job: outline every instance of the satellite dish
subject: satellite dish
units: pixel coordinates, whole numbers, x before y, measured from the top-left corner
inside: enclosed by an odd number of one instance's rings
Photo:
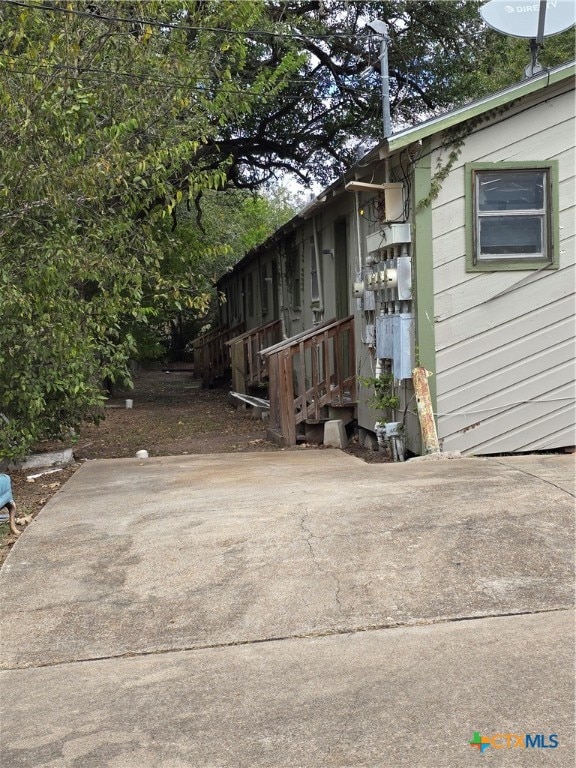
[[[540,8],[541,3],[537,0],[491,0],[480,8],[480,13],[485,22],[494,29],[507,35],[523,38],[536,39],[538,35]],[[544,0],[546,6],[543,36],[551,36],[566,30],[575,25],[576,21],[576,3],[572,0]]]

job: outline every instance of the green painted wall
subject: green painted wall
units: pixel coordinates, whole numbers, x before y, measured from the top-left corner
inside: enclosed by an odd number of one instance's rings
[[[433,408],[436,413],[436,384],[435,380],[436,366],[434,317],[434,303],[432,229],[432,207],[429,203],[419,208],[419,203],[427,198],[430,193],[432,173],[431,162],[431,143],[427,141],[423,144],[421,156],[415,163],[412,209],[414,213],[414,239],[413,256],[416,333],[415,343],[416,349],[416,363],[422,365],[434,375],[429,378],[429,384]]]

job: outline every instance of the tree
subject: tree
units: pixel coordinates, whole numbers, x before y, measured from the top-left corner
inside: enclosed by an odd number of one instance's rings
[[[389,24],[392,109],[396,126],[480,94],[496,80],[484,48],[487,32],[479,20],[477,0],[160,0],[130,1],[3,0],[0,17],[0,457],[21,454],[36,440],[66,431],[87,416],[97,417],[102,400],[101,381],[126,378],[128,358],[135,353],[134,329],[167,321],[182,312],[203,312],[212,293],[211,273],[226,262],[225,239],[205,234],[197,224],[197,212],[211,204],[207,192],[232,187],[256,190],[289,170],[304,180],[326,182],[351,162],[354,141],[380,136],[378,41],[368,32],[367,21],[376,17]],[[247,206],[242,224],[259,237],[260,201],[237,198],[236,203]],[[501,43],[498,55],[504,61],[509,50]]]
[[[462,88],[467,92],[475,88],[479,95],[501,89],[514,82],[520,81],[524,76],[524,72],[531,59],[529,40],[507,36],[488,28],[485,32],[485,43],[482,54],[479,58],[476,70],[463,78]],[[546,68],[556,67],[574,58],[575,42],[575,33],[573,28],[560,34],[546,38],[538,56],[539,63]]]
[[[218,137],[221,126],[238,119],[281,89],[294,61],[289,56],[275,72],[263,72],[240,90],[234,80],[246,65],[249,41],[238,31],[259,23],[262,4],[250,2],[175,2],[163,0],[139,5],[130,2],[32,5],[5,3],[0,9],[0,431],[0,458],[21,455],[38,439],[65,433],[87,417],[98,417],[102,400],[102,381],[127,378],[127,362],[134,350],[134,337],[124,330],[131,324],[149,321],[163,301],[180,302],[183,307],[205,308],[209,294],[195,274],[202,252],[187,260],[186,269],[175,271],[171,217],[178,205],[195,198],[202,190],[223,187],[230,161],[226,156],[204,164],[201,151]],[[225,38],[217,37],[214,28],[231,32]],[[114,14],[131,22],[113,20]]]
[[[223,125],[218,137],[201,149],[207,163],[217,163],[222,154],[230,157],[229,178],[238,186],[252,189],[289,170],[307,184],[312,180],[328,183],[354,160],[355,143],[362,141],[374,143],[382,136],[379,41],[366,23],[376,18],[387,23],[390,41],[388,48],[392,119],[396,128],[408,125],[489,91],[494,83],[484,73],[499,70],[502,75],[496,88],[519,79],[522,71],[508,65],[505,48],[499,40],[494,56],[495,33],[485,27],[479,14],[480,0],[294,0],[268,0],[258,29],[247,33],[252,36],[247,62],[238,82],[245,88],[262,68],[274,69],[290,55],[300,62],[291,74],[289,85],[270,101]]]
[[[138,321],[131,328],[138,342],[137,358],[143,360],[167,357],[172,360],[183,360],[187,352],[188,343],[200,333],[202,328],[212,322],[219,303],[216,287],[217,279],[242,258],[245,253],[261,243],[296,213],[303,203],[283,186],[257,193],[231,188],[223,190],[208,190],[203,193],[198,209],[181,203],[175,210],[177,225],[165,233],[167,248],[162,267],[162,292],[157,283],[149,286],[144,292],[142,303],[151,302],[149,322],[144,326]],[[169,227],[165,220],[162,226]]]

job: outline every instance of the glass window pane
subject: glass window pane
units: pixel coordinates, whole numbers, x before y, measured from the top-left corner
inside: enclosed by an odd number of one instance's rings
[[[500,172],[477,172],[478,211],[535,210],[543,210],[545,206],[545,193],[546,171],[514,171],[504,170]]]
[[[295,309],[300,309],[301,302],[300,283],[300,279],[296,275],[293,279],[292,288],[292,298],[293,304]]]
[[[517,255],[538,257],[543,255],[543,244],[544,216],[491,216],[489,217],[481,217],[479,222],[480,258],[498,255]]]

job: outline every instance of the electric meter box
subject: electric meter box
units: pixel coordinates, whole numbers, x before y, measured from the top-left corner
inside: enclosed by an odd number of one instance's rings
[[[364,329],[363,339],[363,343],[371,347],[375,346],[374,342],[375,328],[374,324],[367,324]]]
[[[409,223],[391,223],[393,224],[384,225],[376,232],[366,237],[366,244],[367,252],[371,253],[393,246],[411,242],[411,231]]]
[[[376,354],[379,359],[393,359],[394,353],[394,341],[393,322],[394,316],[390,315],[385,315],[376,317]]]
[[[398,183],[386,183],[384,186],[384,221],[389,222],[401,222],[405,220],[404,184],[400,182]]]
[[[391,359],[393,376],[396,380],[411,379],[414,366],[414,316],[410,313],[402,313],[400,314],[380,316],[376,318],[376,354],[378,358]]]
[[[374,292],[366,290],[363,295],[363,307],[364,311],[374,311],[376,308],[376,297]]]

